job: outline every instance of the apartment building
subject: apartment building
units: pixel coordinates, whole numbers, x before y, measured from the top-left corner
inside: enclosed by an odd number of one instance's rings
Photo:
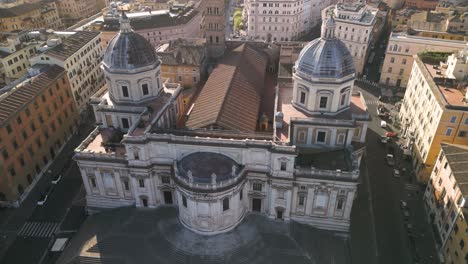
[[[336,23],[336,37],[342,41],[347,47],[353,57],[353,61],[358,74],[362,74],[367,59],[374,32],[376,23],[378,10],[360,2],[355,2],[353,3],[339,3],[329,7],[324,10],[322,15],[323,19],[329,13],[333,13]]]
[[[75,102],[80,113],[84,111],[88,105],[91,96],[101,88],[104,83],[103,71],[100,68],[100,63],[102,60],[102,55],[101,36],[100,32],[77,31],[79,32],[68,32],[68,36],[65,35],[63,38],[49,39],[47,43],[39,48],[41,53],[31,59],[31,64],[41,63],[42,64],[55,64],[64,68],[68,75],[71,89]]]
[[[453,10],[449,11],[430,11],[420,12],[412,15],[408,24],[411,29],[416,32],[417,35],[422,36],[432,36],[435,38],[442,38],[460,40],[464,40],[466,35],[468,32],[468,14],[467,10]]]
[[[58,14],[57,8],[54,2],[44,1],[45,2],[31,3],[25,3],[7,8],[0,8],[0,29],[4,32],[41,28],[47,28],[60,29],[62,28],[62,24]]]
[[[439,2],[439,0],[406,0],[405,2],[405,6],[411,8],[422,10],[434,10],[437,6]]]
[[[74,24],[82,19],[87,18],[94,15],[98,13],[99,11],[97,7],[97,0],[82,0],[78,1],[74,0],[57,0],[57,4],[59,15],[66,27],[68,27]]]
[[[468,203],[466,202],[468,197],[468,146],[441,143],[441,148],[430,177],[424,196],[425,208],[428,213],[428,219],[433,225],[436,237],[436,244],[439,251],[439,255],[443,257],[444,263],[466,263],[468,256],[468,246],[464,246],[468,241],[467,234],[468,226],[467,222],[468,212]]]
[[[314,27],[318,25],[321,20],[321,11],[325,8],[338,2],[334,0],[317,1],[319,0],[289,0],[277,1],[261,0],[257,1],[249,0],[245,2],[244,15],[245,25],[248,37],[253,40],[276,41],[289,41],[296,40],[310,31]]]
[[[30,66],[29,58],[35,55],[37,51],[37,48],[42,42],[29,38],[26,31],[16,34],[8,35],[8,37],[2,36],[0,44],[0,84],[7,84],[23,76],[27,71]]]
[[[412,153],[413,163],[417,177],[420,182],[426,183],[429,177],[440,151],[440,143],[468,145],[468,110],[466,86],[464,82],[468,75],[468,53],[466,50],[447,57],[442,53],[435,53],[427,52],[414,56],[414,62],[401,109],[399,115],[402,131],[402,137],[407,139],[406,145]]]
[[[125,13],[130,20],[131,26],[134,31],[142,36],[154,46],[158,46],[162,42],[173,39],[184,38],[196,38],[201,37],[200,29],[201,17],[201,13],[189,5],[183,8],[166,10]],[[91,29],[102,32],[102,47],[106,48],[111,39],[116,36],[119,31],[120,26],[119,22],[120,12],[104,15],[104,23],[89,25]]]
[[[156,49],[156,53],[162,61],[161,66],[161,77],[168,80],[169,83],[177,83],[186,89],[194,88],[200,81],[205,74],[206,78],[206,64],[207,60],[206,47],[206,40],[201,38],[197,39],[177,39],[168,41],[162,44]]]
[[[12,86],[5,86],[0,92],[0,201],[7,204],[17,206],[21,200],[25,198],[29,190],[46,169],[76,129],[79,116],[73,100],[67,75],[64,69],[55,65],[41,65],[37,64],[31,68],[27,77],[21,82]]]
[[[398,33],[392,32],[390,36],[383,64],[381,70],[381,75],[379,83],[400,88],[406,88],[412,70],[413,62],[413,55],[422,52],[429,51],[452,52],[458,52],[458,51],[468,47],[468,43],[464,41],[451,40],[417,36],[410,35],[406,33]]]

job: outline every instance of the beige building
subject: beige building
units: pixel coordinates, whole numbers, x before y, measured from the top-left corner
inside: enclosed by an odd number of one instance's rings
[[[43,42],[39,42],[34,39],[29,39],[27,32],[23,32],[18,34],[14,34],[4,38],[0,44],[0,83],[7,84],[21,77],[25,74],[27,70],[30,66],[29,58],[35,55],[37,51],[37,47]]]
[[[468,195],[468,146],[442,143],[440,152],[433,168],[429,182],[424,195],[425,207],[428,214],[428,220],[433,225],[436,235],[436,244],[439,251],[439,255],[443,257],[444,263],[466,263],[468,255],[468,247],[464,245],[468,240],[466,231],[468,227],[466,217],[468,217],[468,205],[467,201]]]
[[[46,1],[38,3],[26,3],[6,8],[0,8],[0,31],[7,32],[17,30],[24,30],[42,28],[46,28],[59,29],[63,28],[61,21],[59,17],[56,4],[53,2]]]
[[[78,0],[80,1],[72,0],[57,0],[57,5],[60,17],[62,20],[66,27],[70,26],[82,19],[87,18],[98,13],[99,11],[97,5],[97,0]]]
[[[201,13],[191,6],[188,6],[182,9],[171,10],[148,11],[142,12],[126,13],[126,14],[130,20],[131,25],[134,31],[142,36],[154,46],[156,47],[162,42],[180,38],[196,38],[200,37],[200,31]],[[119,22],[120,12],[116,12],[114,15],[109,13],[103,18],[104,22],[97,24],[90,24],[88,28],[95,31],[100,31],[102,34],[102,47],[105,49],[113,37],[116,36],[119,31]]]
[[[323,19],[328,12],[332,12],[334,15],[336,23],[336,37],[342,41],[347,47],[353,57],[353,61],[356,69],[357,74],[362,74],[364,69],[368,54],[370,50],[370,45],[374,34],[375,27],[378,10],[369,6],[359,2],[353,3],[340,3],[325,9],[322,15]]]
[[[412,153],[413,163],[419,182],[427,182],[440,151],[440,143],[468,145],[468,108],[466,88],[466,83],[462,82],[468,77],[468,55],[466,51],[448,57],[447,63],[441,53],[428,52],[419,55],[415,55],[415,59],[399,116],[402,129],[402,137],[407,139],[406,145]]]
[[[31,64],[41,63],[42,64],[55,64],[64,68],[67,72],[72,93],[79,112],[83,112],[86,108],[89,102],[90,98],[97,90],[101,88],[104,82],[103,73],[99,67],[102,57],[101,34],[97,32],[77,31],[79,32],[69,32],[68,37],[53,39],[49,39],[47,43],[39,48],[42,53],[31,59]]]
[[[447,40],[435,38],[415,36],[409,35],[405,33],[397,33],[393,32],[390,36],[384,61],[381,71],[380,83],[382,84],[404,88],[407,86],[413,63],[413,55],[421,52],[428,51],[455,52],[468,47],[468,43],[465,41]]]
[[[411,18],[408,24],[411,29],[418,32],[428,32],[428,34],[436,34],[433,32],[444,32],[449,33],[455,35],[459,35],[464,36],[468,31],[468,13],[455,10],[445,12],[437,11],[429,11],[417,13],[411,16]]]

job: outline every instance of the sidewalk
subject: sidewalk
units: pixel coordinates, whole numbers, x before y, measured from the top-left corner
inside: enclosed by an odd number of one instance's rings
[[[15,240],[18,232],[33,213],[37,205],[37,200],[43,190],[49,186],[51,181],[50,177],[47,173],[38,180],[35,186],[31,189],[29,195],[24,200],[18,208],[13,208],[0,211],[0,261],[3,257],[7,250]],[[54,160],[47,170],[51,170],[51,175],[54,175],[69,167],[72,163],[71,159],[74,153],[74,149],[78,146],[87,135],[90,130],[93,126],[88,125],[77,129],[82,133],[72,135],[61,151]]]

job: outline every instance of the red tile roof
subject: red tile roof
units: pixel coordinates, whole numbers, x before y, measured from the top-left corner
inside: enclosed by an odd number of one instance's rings
[[[212,125],[217,125],[224,129],[248,132],[252,132],[256,130],[261,98],[264,87],[267,62],[267,58],[248,44],[243,44],[228,53],[212,72],[195,103],[186,125],[190,129],[194,129],[203,128]]]
[[[0,99],[0,127],[3,127],[7,123],[9,119],[17,114],[22,108],[30,103],[44,90],[51,86],[55,81],[55,80],[61,76],[65,73],[64,69],[56,65],[50,66],[45,66],[46,68],[43,72],[36,76],[29,79],[31,81],[26,81],[23,85],[10,92],[4,98]]]

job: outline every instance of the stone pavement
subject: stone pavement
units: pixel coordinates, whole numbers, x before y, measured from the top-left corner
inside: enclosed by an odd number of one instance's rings
[[[320,230],[293,222],[286,222],[269,219],[263,215],[253,214],[248,214],[241,224],[231,231],[221,234],[211,236],[199,235],[183,227],[177,217],[177,210],[172,207],[161,207],[157,209],[138,209],[130,207],[111,210],[90,216],[77,234],[70,242],[62,255],[57,262],[58,264],[85,263],[141,263],[182,264],[247,263],[252,264],[261,263],[276,264],[283,263],[346,264],[350,262],[348,239],[341,234]]]

